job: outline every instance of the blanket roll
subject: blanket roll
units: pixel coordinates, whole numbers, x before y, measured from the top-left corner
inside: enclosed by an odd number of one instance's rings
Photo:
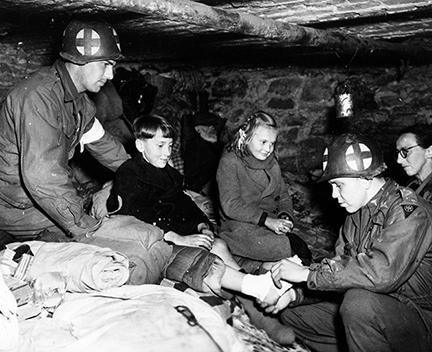
[[[42,274],[50,272],[61,272],[67,277],[67,290],[71,292],[90,292],[94,290],[99,291],[109,288],[123,285],[129,279],[129,262],[126,256],[110,249],[88,244],[71,242],[65,243],[56,243],[36,241],[25,242],[31,247],[34,257],[26,277],[31,280],[36,278]],[[12,244],[7,246],[13,248]],[[15,245],[21,245],[21,243]]]

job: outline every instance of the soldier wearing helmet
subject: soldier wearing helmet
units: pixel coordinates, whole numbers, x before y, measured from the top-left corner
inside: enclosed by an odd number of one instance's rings
[[[113,67],[121,55],[117,33],[109,24],[97,21],[74,20],[64,29],[63,44],[59,59],[51,67],[44,67],[16,86],[9,94],[0,111],[0,219],[0,244],[30,240],[65,241],[79,241],[107,246],[139,259],[133,266],[136,270],[131,273],[131,283],[151,282],[159,278],[164,260],[154,261],[151,272],[145,272],[145,262],[154,255],[136,243],[152,243],[163,236],[157,232],[152,233],[153,239],[140,240],[139,236],[148,236],[148,231],[121,229],[128,234],[141,234],[136,238],[130,239],[126,242],[120,242],[118,233],[111,234],[115,239],[100,241],[97,235],[110,219],[93,217],[84,211],[83,201],[74,187],[68,162],[76,152],[82,152],[85,148],[102,164],[114,172],[128,157],[122,145],[103,129],[96,116],[96,108],[85,92],[98,92],[105,83],[113,78]],[[160,241],[154,244],[156,255],[167,258],[172,250],[168,244]]]
[[[112,27],[102,22],[73,20],[63,32],[63,48],[60,54],[61,58],[50,67],[43,67],[29,78],[18,84],[9,94],[0,112],[0,128],[3,132],[0,138],[0,229],[6,232],[11,240],[37,239],[48,231],[56,238],[79,238],[96,230],[100,224],[98,220],[91,217],[84,212],[81,199],[73,186],[68,164],[74,153],[76,146],[82,152],[85,148],[104,165],[114,171],[128,157],[122,145],[105,132],[95,115],[96,111],[93,104],[86,95],[86,91],[98,92],[107,80],[112,79],[114,62],[121,56],[117,35]]]
[[[276,305],[267,307],[267,311],[275,313],[281,311],[281,320],[292,327],[298,337],[315,351],[430,351],[432,340],[432,211],[425,201],[417,196],[412,190],[400,186],[392,180],[383,178],[381,174],[386,168],[379,147],[365,137],[349,134],[345,134],[335,138],[323,154],[323,173],[321,181],[328,181],[332,188],[332,196],[348,213],[336,243],[335,256],[307,267],[299,264],[289,258],[282,260],[273,266],[272,275],[277,285],[281,280],[294,283],[294,288],[281,297]]]

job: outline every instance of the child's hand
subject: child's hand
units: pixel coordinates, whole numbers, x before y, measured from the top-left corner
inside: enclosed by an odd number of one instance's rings
[[[277,218],[279,219],[270,218],[268,217],[265,222],[266,227],[267,227],[274,232],[279,235],[283,235],[291,231],[293,227],[293,223],[289,220],[287,219]]]
[[[210,251],[212,249],[214,240],[212,236],[205,234],[196,234],[192,235],[184,236],[179,235],[175,240],[172,240],[173,243],[177,245],[193,247],[200,247]]]
[[[180,235],[172,231],[168,231],[164,236],[165,241],[171,242],[177,245],[183,246],[194,247],[201,247],[208,250],[212,250],[214,240],[213,233],[210,231],[211,234],[206,233],[200,234],[196,234],[185,236]]]
[[[280,280],[284,280],[290,282],[297,283],[306,281],[309,274],[309,269],[293,260],[290,258],[286,258],[288,259],[283,259],[274,265],[271,270],[273,280],[277,288],[281,288],[281,284]]]
[[[207,229],[203,229],[202,231],[201,229],[201,234],[202,234],[209,236],[214,242],[214,234],[211,230]]]

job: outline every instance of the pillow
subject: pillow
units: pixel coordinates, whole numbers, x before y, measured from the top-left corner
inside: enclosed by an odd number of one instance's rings
[[[172,247],[167,242],[163,241],[163,232],[160,228],[137,219],[132,216],[118,215],[103,218],[102,224],[98,230],[89,238],[83,238],[81,242],[109,248],[125,255],[129,260],[129,267],[130,277],[127,283],[135,285],[157,283],[160,281],[162,272],[172,253]]]

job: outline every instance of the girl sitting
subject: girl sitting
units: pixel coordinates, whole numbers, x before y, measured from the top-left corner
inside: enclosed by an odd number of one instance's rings
[[[311,255],[305,242],[297,236],[291,233],[295,222],[293,212],[292,203],[277,160],[274,154],[275,145],[278,134],[278,130],[275,118],[264,112],[258,112],[251,115],[243,124],[237,132],[232,143],[221,158],[217,172],[217,176],[221,213],[221,230],[220,237],[225,240],[231,252],[245,268],[256,269],[257,262],[272,262],[297,254],[306,265],[310,263]]]

